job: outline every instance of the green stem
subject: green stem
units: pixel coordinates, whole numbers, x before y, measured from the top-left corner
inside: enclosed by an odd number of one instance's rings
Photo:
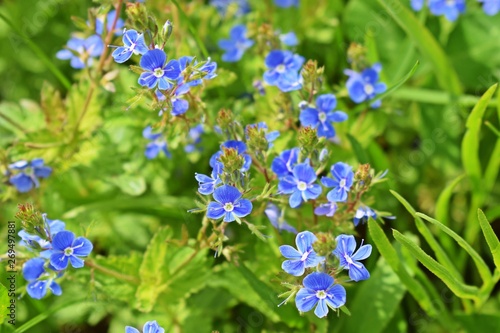
[[[132,276],[123,274],[105,267],[101,266],[93,261],[88,259],[85,262],[85,266],[87,266],[97,270],[103,273],[121,280],[130,282],[135,284],[139,284],[141,282],[137,278]]]

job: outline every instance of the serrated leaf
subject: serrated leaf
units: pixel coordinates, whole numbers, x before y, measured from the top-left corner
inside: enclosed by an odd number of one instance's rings
[[[43,112],[45,116],[45,121],[47,128],[52,132],[60,132],[66,119],[66,112],[64,104],[59,91],[58,91],[52,86],[48,82],[44,82],[41,92],[41,105]]]
[[[493,256],[494,262],[498,270],[500,270],[500,242],[498,238],[486,217],[482,210],[478,209],[478,217],[479,223],[491,252]]]

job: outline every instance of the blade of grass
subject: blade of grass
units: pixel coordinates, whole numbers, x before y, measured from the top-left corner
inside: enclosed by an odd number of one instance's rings
[[[498,270],[500,270],[500,242],[497,236],[491,226],[485,215],[481,209],[478,209],[478,217],[479,223],[491,252],[493,256],[494,262]]]
[[[202,54],[205,58],[209,58],[209,54],[205,46],[198,35],[196,30],[189,19],[189,18],[183,10],[179,4],[177,0],[171,0],[178,10],[183,20],[187,23],[188,27],[189,30],[196,43]]]

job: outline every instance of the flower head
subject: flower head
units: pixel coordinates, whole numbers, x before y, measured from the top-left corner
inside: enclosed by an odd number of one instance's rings
[[[324,215],[329,217],[333,217],[338,207],[336,202],[327,202],[329,203],[324,203],[315,208],[314,213],[315,215],[322,216]]]
[[[268,84],[277,86],[283,91],[289,91],[299,89],[301,88],[301,77],[298,73],[305,60],[302,56],[298,55],[286,50],[273,50],[265,57],[265,64],[268,69],[264,74],[264,81]]]
[[[246,154],[247,147],[245,143],[241,141],[235,140],[229,140],[225,142],[220,145],[221,150],[213,154],[210,159],[209,163],[212,168],[214,168],[216,163],[220,163],[219,158],[223,153],[222,148],[230,149],[229,148],[236,150],[238,154],[244,158],[244,162],[243,166],[240,170],[241,172],[245,172],[249,170],[252,162],[251,157],[247,152]]]
[[[85,257],[89,255],[93,247],[92,243],[87,239],[83,237],[79,237],[75,239],[74,233],[69,231],[61,231],[54,236],[52,244],[52,253],[50,256],[50,264],[57,270],[63,270],[67,268],[69,260],[74,268],[80,268],[84,266],[84,261],[79,257]]]
[[[361,103],[373,99],[378,94],[385,92],[387,88],[385,83],[379,82],[379,73],[382,68],[380,64],[376,64],[369,68],[368,68],[359,73],[352,70],[345,70],[344,73],[349,76],[349,78],[346,83],[347,88],[350,98],[356,103]],[[371,104],[374,109],[381,105],[381,100]]]
[[[27,293],[34,299],[42,299],[46,294],[48,289],[50,289],[54,295],[61,295],[62,291],[59,285],[51,278],[47,279],[46,277],[50,275],[45,269],[45,260],[41,258],[35,258],[31,259],[24,263],[22,271],[23,271],[23,277],[29,282],[26,288]]]
[[[362,223],[366,223],[367,219],[371,217],[375,219],[377,216],[374,210],[367,206],[365,206],[361,205],[357,210],[356,212],[353,220],[354,226],[357,226],[360,222]]]
[[[127,30],[123,35],[122,39],[124,46],[118,47],[113,51],[112,56],[117,63],[123,63],[129,59],[133,54],[139,54],[143,55],[149,50],[145,43],[143,34],[139,34],[136,30]]]
[[[344,305],[346,301],[346,292],[344,287],[334,283],[334,278],[327,274],[322,272],[313,272],[304,278],[303,282],[304,288],[300,289],[297,294],[295,299],[297,308],[301,312],[306,312],[311,310],[315,305],[316,307],[314,312],[317,317],[322,318],[326,316],[329,311],[328,307],[335,309]]]
[[[254,44],[253,40],[247,38],[247,28],[243,25],[236,25],[231,29],[230,34],[230,39],[223,39],[218,42],[219,47],[226,52],[222,55],[222,60],[228,62],[235,62],[239,61],[242,57],[245,51],[249,48]]]
[[[149,140],[152,140],[152,142],[148,143],[145,151],[145,155],[148,159],[152,159],[158,156],[158,155],[162,150],[166,156],[170,158],[171,156],[170,152],[168,151],[166,142],[164,138],[162,138],[162,133],[155,133],[157,134],[152,133],[152,129],[150,125],[143,130],[143,137]]]
[[[237,188],[229,185],[223,185],[214,190],[213,197],[216,201],[214,202],[210,202],[207,209],[207,217],[213,219],[219,219],[224,217],[223,222],[232,222],[239,218],[244,217],[251,213],[253,206],[249,199],[241,199],[242,194],[240,192]]]
[[[338,162],[331,167],[331,172],[334,178],[322,177],[321,181],[324,186],[333,188],[327,195],[327,199],[331,202],[345,201],[347,199],[347,195],[353,183],[354,174],[351,166],[347,164],[342,162]]]
[[[297,234],[296,239],[296,243],[297,249],[296,249],[289,245],[282,245],[279,249],[282,255],[289,260],[285,260],[282,264],[282,269],[289,274],[296,276],[300,276],[304,274],[305,268],[314,267],[325,260],[325,258],[317,255],[312,246],[312,244],[318,239],[312,232],[304,231]]]
[[[281,232],[283,230],[296,234],[297,234],[297,230],[292,226],[287,223],[284,219],[283,212],[276,205],[272,203],[268,203],[264,212],[266,216],[267,216],[271,223],[277,230]]]
[[[66,49],[61,50],[56,53],[56,58],[63,60],[70,60],[70,66],[76,69],[81,69],[91,65],[93,62],[93,58],[100,56],[104,49],[104,45],[100,36],[96,35],[93,35],[85,39],[73,37],[69,40],[66,46]]]
[[[30,191],[34,187],[38,188],[40,184],[38,178],[46,178],[51,175],[52,169],[44,165],[44,160],[40,158],[31,160],[31,164],[23,160],[11,164],[7,167],[11,170],[22,171],[10,177],[9,182],[16,187],[19,192],[24,193]]]
[[[279,156],[277,156],[273,161],[271,167],[272,171],[279,177],[277,178],[282,178],[289,175],[293,175],[293,168],[298,160],[298,156],[300,151],[298,147],[283,151]]]
[[[298,45],[298,41],[297,37],[295,33],[291,31],[287,33],[279,35],[279,38],[282,43],[287,46],[294,46]]]
[[[166,64],[167,57],[164,51],[159,49],[154,49],[152,50],[148,50],[141,58],[140,65],[145,71],[140,76],[138,82],[141,86],[145,86],[153,90],[157,85],[159,89],[163,90],[170,89],[181,73],[178,60],[171,60]]]
[[[499,11],[500,13],[500,0],[477,0],[482,3],[483,3],[483,10],[486,14],[491,16],[496,15]]]
[[[352,280],[357,281],[365,280],[369,278],[370,274],[363,264],[358,261],[363,260],[370,256],[372,250],[372,246],[368,244],[366,245],[361,244],[358,250],[354,253],[356,246],[356,242],[354,236],[341,234],[336,239],[337,243],[337,247],[332,253],[339,259],[341,267],[349,270],[349,276]]]
[[[156,321],[155,319],[154,321],[150,321],[146,322],[143,328],[143,333],[163,333],[165,332],[164,328],[160,327]],[[135,328],[128,326],[126,326],[125,331],[125,333],[141,333],[140,331]]]
[[[332,138],[336,135],[335,130],[332,124],[334,122],[344,122],[347,118],[347,114],[341,111],[334,111],[337,104],[337,100],[333,94],[325,94],[320,96],[316,100],[316,108],[308,107],[301,111],[300,115],[300,119],[302,126],[309,126],[317,129],[318,136],[323,137]]]
[[[466,6],[466,0],[429,0],[429,8],[431,13],[435,15],[443,15],[450,21],[455,21],[461,13],[465,12]]]
[[[50,249],[51,245],[50,240],[59,232],[65,230],[65,222],[58,220],[52,220],[47,218],[45,213],[41,215],[44,220],[45,227],[43,231],[46,235],[46,239],[44,239],[38,235],[29,234],[25,230],[21,230],[18,234],[21,238],[20,245],[25,246],[29,248],[38,248],[44,250]]]
[[[316,199],[321,193],[321,186],[315,183],[317,177],[313,168],[306,162],[304,163],[298,164],[293,168],[292,175],[286,176],[280,179],[278,186],[279,193],[290,194],[289,203],[292,208],[296,208],[303,202],[305,202],[309,199]]]
[[[222,183],[222,181],[219,176],[222,172],[223,167],[221,163],[216,163],[214,167],[210,177],[206,175],[202,174],[195,173],[195,177],[199,184],[198,192],[201,194],[206,195],[212,194],[214,191],[216,186]]]

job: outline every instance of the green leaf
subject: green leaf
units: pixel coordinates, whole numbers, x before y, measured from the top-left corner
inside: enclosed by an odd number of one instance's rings
[[[460,95],[463,89],[458,76],[447,57],[441,46],[427,28],[418,20],[410,9],[400,1],[384,0],[377,0],[381,5],[396,22],[407,34],[413,40],[420,51],[432,64],[438,82],[442,88],[455,95]]]
[[[439,221],[421,213],[417,213],[417,215],[432,223],[438,227],[443,231],[454,239],[472,258],[475,263],[479,273],[485,284],[491,280],[491,273],[488,267],[480,255],[474,250],[470,244],[463,239],[463,238],[448,227],[444,225]]]
[[[10,310],[9,311],[8,307],[10,304],[10,300],[8,296],[8,290],[1,282],[0,285],[0,325],[3,324],[4,320],[6,319],[8,315]]]
[[[355,154],[358,161],[358,162],[363,164],[365,163],[369,163],[369,158],[365,151],[361,145],[354,136],[348,133],[347,132],[347,137],[350,142]]]
[[[479,223],[491,252],[493,256],[494,262],[498,270],[500,270],[500,242],[498,238],[482,210],[478,209],[478,217]]]
[[[494,314],[466,313],[460,313],[455,316],[456,320],[458,320],[465,330],[465,332],[489,332],[487,333],[499,332],[499,327],[498,323],[500,323],[500,316]]]
[[[146,191],[146,182],[143,176],[135,175],[131,175],[123,174],[112,180],[124,193],[133,196],[138,196],[142,194]]]
[[[491,156],[484,173],[483,182],[485,189],[486,193],[490,193],[496,183],[497,176],[500,170],[500,135],[497,139],[495,146],[491,154]],[[500,90],[497,94],[497,102],[496,100],[497,108],[497,116],[500,123]]]
[[[204,44],[201,40],[197,32],[196,28],[195,28],[182,8],[179,4],[177,0],[172,0],[173,4],[175,5],[179,12],[183,22],[186,22],[188,26],[189,31],[194,39],[203,56],[207,59],[210,55],[207,50]]]
[[[153,237],[144,254],[144,257],[140,269],[140,279],[141,281],[136,293],[136,302],[135,307],[141,311],[146,312],[150,312],[155,304],[157,299],[160,294],[166,287],[165,282],[168,278],[167,275],[162,267],[168,263],[167,258],[167,250],[169,246],[167,240],[171,238],[173,233],[171,228],[166,226],[159,229]]]
[[[439,196],[436,204],[435,213],[436,219],[440,221],[445,225],[449,225],[448,221],[449,207],[450,200],[454,189],[458,184],[464,177],[463,173],[457,177],[443,190]]]
[[[435,275],[444,282],[453,293],[459,297],[469,299],[477,299],[478,292],[478,288],[474,286],[469,286],[457,281],[449,271],[426,253],[416,244],[407,237],[396,230],[393,230],[393,234],[397,241],[407,248],[417,259],[420,262]]]

